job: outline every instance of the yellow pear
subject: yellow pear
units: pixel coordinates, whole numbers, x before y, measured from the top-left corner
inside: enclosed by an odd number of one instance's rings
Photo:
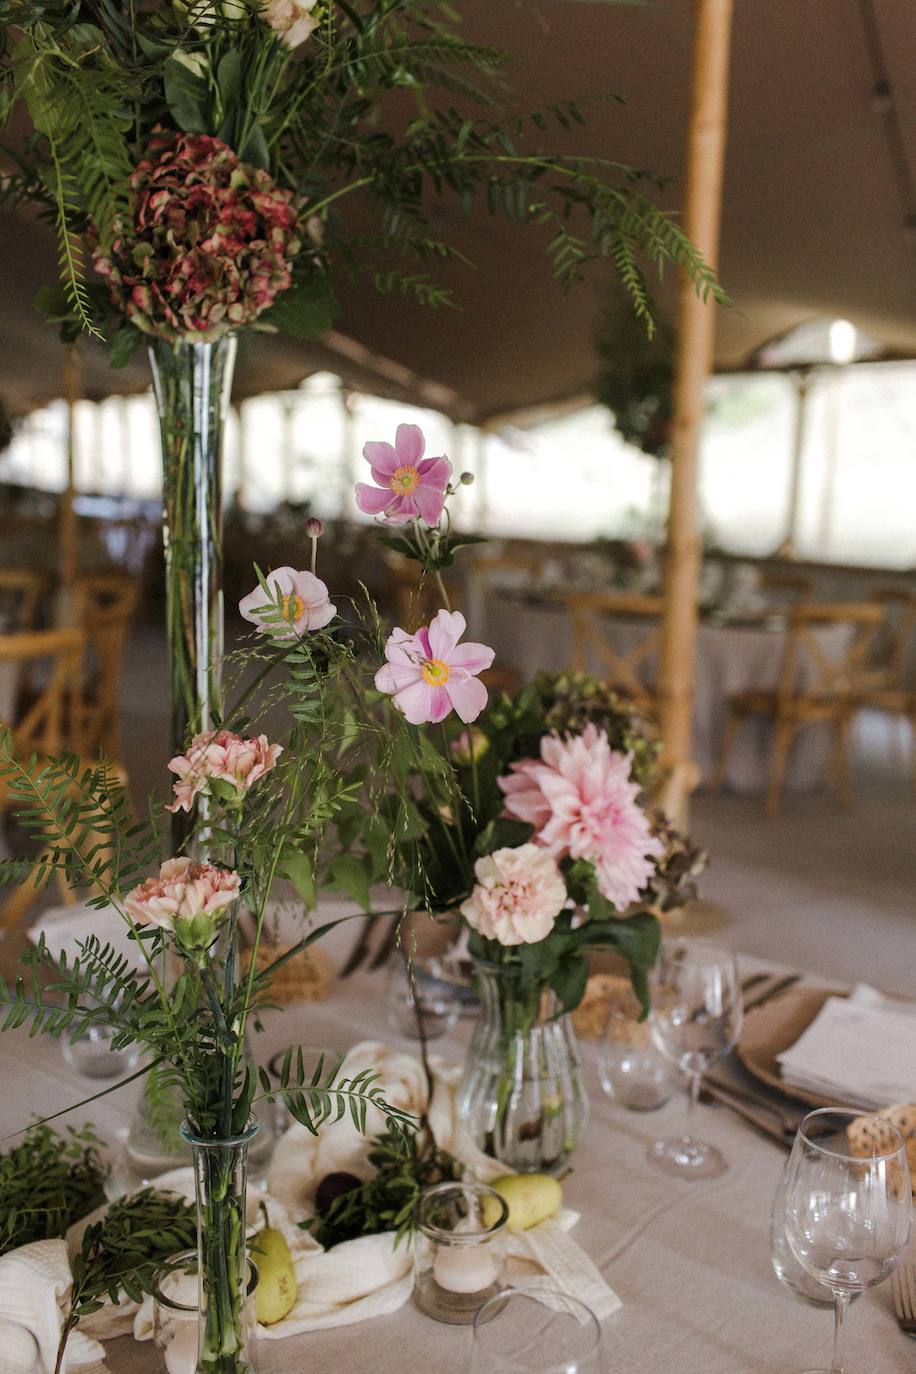
[[[293,1307],[298,1297],[298,1286],[290,1250],[285,1238],[279,1230],[266,1226],[250,1243],[250,1250],[258,1271],[258,1281],[255,1293],[255,1305],[257,1320],[264,1325],[271,1325],[283,1319]]]
[[[552,1216],[562,1204],[562,1187],[556,1179],[546,1174],[516,1174],[501,1176],[489,1185],[505,1200],[509,1210],[507,1226],[510,1231],[527,1230]],[[493,1225],[498,1218],[498,1207],[495,1200],[485,1199],[482,1212],[484,1223],[488,1226]]]

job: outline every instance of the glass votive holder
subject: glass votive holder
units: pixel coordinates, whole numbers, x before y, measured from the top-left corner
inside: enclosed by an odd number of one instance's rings
[[[679,1088],[679,1072],[676,1066],[662,1056],[652,1041],[648,1020],[639,1021],[640,1006],[630,986],[609,993],[607,1017],[604,1036],[598,1058],[598,1072],[603,1090],[613,1100],[628,1110],[645,1111],[661,1108]]]
[[[107,1026],[92,1021],[82,1036],[72,1043],[68,1038],[63,1038],[61,1046],[63,1059],[70,1069],[86,1079],[106,1080],[128,1075],[140,1064],[141,1046],[135,1042],[121,1049],[112,1049],[112,1042],[116,1032]]]
[[[394,950],[389,964],[387,999],[389,1024],[406,1038],[419,1039],[418,1016],[422,1016],[425,1037],[430,1040],[444,1035],[457,1024],[468,997],[468,986],[459,980],[447,959],[440,955],[411,955],[408,960],[401,950]]]
[[[197,1251],[189,1250],[176,1256],[159,1270],[152,1282],[153,1305],[152,1318],[154,1347],[159,1354],[160,1368],[167,1374],[184,1374],[197,1369],[198,1341],[198,1300]],[[247,1295],[249,1311],[249,1351],[253,1346],[255,1325],[254,1296],[258,1281],[258,1270],[249,1257]]]
[[[440,1183],[425,1190],[420,1199],[415,1254],[415,1298],[420,1309],[435,1320],[449,1324],[466,1325],[471,1324],[478,1307],[501,1289],[503,1268],[503,1235],[508,1217],[508,1205],[493,1188],[472,1182]]]

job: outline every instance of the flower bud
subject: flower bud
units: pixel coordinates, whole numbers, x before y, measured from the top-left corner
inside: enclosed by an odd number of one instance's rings
[[[461,485],[469,486],[473,484],[475,479],[474,474],[468,470],[461,472],[459,480]]]
[[[312,539],[318,539],[324,532],[324,525],[323,521],[316,517],[310,517],[306,522],[305,530],[308,537]]]

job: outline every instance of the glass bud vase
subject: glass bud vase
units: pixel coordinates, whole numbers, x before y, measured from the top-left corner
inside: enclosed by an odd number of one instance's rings
[[[550,988],[540,987],[522,992],[517,975],[503,966],[474,961],[481,1012],[467,1055],[458,1095],[458,1118],[477,1147],[518,1172],[559,1172],[582,1139],[588,1121],[588,1102],[580,1054],[570,1017],[559,1013],[556,997]]]
[[[210,1139],[197,1136],[186,1121],[181,1133],[192,1148],[197,1212],[198,1248],[198,1351],[195,1374],[256,1374],[255,1323],[249,1292],[249,1264],[246,1248],[246,1196],[248,1148],[260,1127],[253,1117],[244,1133],[232,1139]]]
[[[182,752],[189,733],[207,730],[218,702],[223,644],[222,564],[222,449],[236,350],[236,338],[230,335],[210,343],[155,339],[149,349],[160,428],[162,455],[163,530],[166,568],[167,628],[173,750]]]

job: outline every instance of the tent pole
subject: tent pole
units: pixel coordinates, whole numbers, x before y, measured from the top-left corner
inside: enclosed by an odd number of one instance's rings
[[[701,561],[697,491],[705,384],[711,369],[715,324],[715,312],[699,297],[683,272],[679,280],[671,478],[660,682],[660,714],[667,769],[662,803],[673,821],[686,820],[687,799],[698,778],[690,755],[698,588]],[[717,264],[727,119],[728,79],[733,0],[697,0],[692,63],[692,89],[687,143],[684,229],[711,265]]]

